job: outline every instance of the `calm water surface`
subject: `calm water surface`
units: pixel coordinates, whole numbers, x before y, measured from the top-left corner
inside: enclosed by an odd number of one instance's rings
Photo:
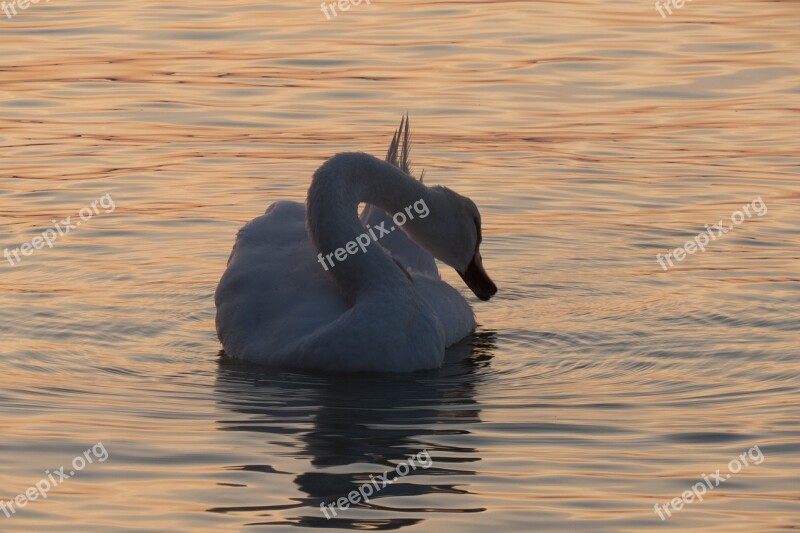
[[[800,527],[800,309],[800,79],[798,68],[800,5],[795,1],[693,1],[663,20],[649,0],[546,2],[454,2],[373,0],[326,21],[317,2],[127,2],[51,0],[0,20],[0,248],[15,248],[107,193],[117,205],[14,266],[0,260],[0,500],[10,499],[101,440],[109,455],[10,517],[0,516],[0,531],[292,531],[299,527],[423,531],[631,531],[666,530],[783,531]],[[382,154],[401,115],[409,110],[415,134],[414,168],[474,199],[484,213],[484,262],[501,291],[489,304],[471,298],[481,325],[473,339],[451,351],[442,370],[404,376],[332,376],[252,369],[225,360],[215,337],[213,295],[238,227],[278,199],[303,200],[312,172],[327,156],[346,149]],[[435,461],[381,491],[370,501],[327,521],[318,508],[424,449]],[[769,208],[664,273],[654,255],[673,249],[760,196]],[[662,522],[653,510],[757,444],[765,457]]]

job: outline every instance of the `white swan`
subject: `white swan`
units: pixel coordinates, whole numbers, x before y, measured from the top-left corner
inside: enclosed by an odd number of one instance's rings
[[[215,295],[217,334],[228,356],[262,364],[344,372],[367,371],[404,372],[441,367],[445,348],[469,334],[476,325],[469,303],[455,289],[440,279],[433,256],[454,268],[479,299],[488,300],[497,290],[482,266],[479,246],[481,241],[480,212],[471,200],[443,187],[429,187],[408,175],[409,125],[405,119],[393,139],[386,162],[364,153],[342,153],[329,158],[314,174],[305,205],[285,200],[272,204],[265,213],[241,228]],[[365,227],[394,227],[386,212],[397,213],[421,200],[428,209],[427,217],[417,216],[397,230],[331,266],[322,259],[366,232]],[[360,221],[357,215],[360,202],[368,203]]]

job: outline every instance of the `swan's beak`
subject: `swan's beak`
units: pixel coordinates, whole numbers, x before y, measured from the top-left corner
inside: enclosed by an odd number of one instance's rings
[[[462,279],[478,298],[484,301],[488,300],[497,292],[497,288],[486,272],[483,266],[480,251],[476,249],[475,253],[465,272],[458,272]]]

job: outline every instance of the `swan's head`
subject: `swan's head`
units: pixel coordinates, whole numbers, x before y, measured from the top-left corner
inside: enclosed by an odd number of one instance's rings
[[[438,186],[429,188],[429,215],[424,218],[417,218],[407,229],[413,238],[435,257],[455,269],[474,294],[482,300],[488,300],[497,292],[497,288],[484,269],[479,247],[481,243],[481,217],[477,207],[473,201],[445,187]]]

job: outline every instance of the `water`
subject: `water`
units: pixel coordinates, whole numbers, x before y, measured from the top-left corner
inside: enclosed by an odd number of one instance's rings
[[[781,531],[798,527],[800,448],[798,337],[800,278],[798,3],[693,1],[663,20],[650,2],[371,2],[327,20],[316,2],[134,3],[52,0],[0,20],[0,200],[0,246],[13,249],[107,194],[116,205],[13,266],[0,258],[0,499],[7,501],[100,442],[109,453],[0,523],[1,531],[292,531],[295,527],[432,531],[617,531],[674,530]],[[255,370],[225,360],[215,337],[213,295],[238,227],[278,199],[303,199],[313,169],[337,150],[363,150],[382,155],[403,112],[409,111],[415,136],[414,166],[427,171],[426,182],[447,185],[473,198],[484,213],[484,263],[501,290],[491,303],[472,301],[481,325],[474,338],[451,352],[442,370],[406,376],[342,376]],[[424,449],[434,461],[328,521],[319,509]],[[768,208],[664,272],[655,259],[760,197]],[[662,522],[655,510],[756,445],[764,456]]]

